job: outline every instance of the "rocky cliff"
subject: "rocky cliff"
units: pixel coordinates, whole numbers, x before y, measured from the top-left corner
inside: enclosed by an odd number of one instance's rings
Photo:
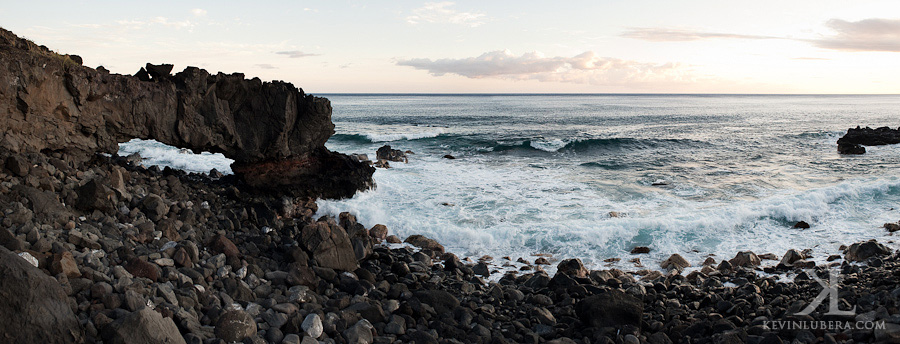
[[[153,139],[169,145],[199,151],[219,152],[234,160],[233,171],[249,185],[257,189],[285,192],[295,195],[334,198],[347,197],[374,185],[371,177],[374,169],[347,156],[327,150],[323,145],[334,132],[331,104],[327,99],[308,95],[291,84],[279,81],[263,82],[259,78],[245,79],[243,74],[212,74],[193,66],[171,76],[172,65],[148,65],[134,76],[113,74],[102,68],[95,69],[82,66],[80,57],[73,55],[60,55],[0,28],[0,109],[5,115],[0,118],[0,148],[14,153],[61,153],[72,159],[85,161],[97,153],[116,153],[119,143],[135,138]]]

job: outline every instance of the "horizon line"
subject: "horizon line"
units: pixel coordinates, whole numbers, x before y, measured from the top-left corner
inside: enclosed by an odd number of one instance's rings
[[[542,95],[565,96],[587,96],[594,95],[625,96],[900,96],[900,93],[555,93],[537,92],[533,93],[523,92],[514,92],[510,93],[498,92],[446,92],[444,93],[436,92],[330,92],[304,92],[308,94],[319,95],[371,95],[376,96],[380,95],[435,96],[448,96],[459,95],[463,96],[467,95],[474,96],[483,95],[520,96],[537,96]]]

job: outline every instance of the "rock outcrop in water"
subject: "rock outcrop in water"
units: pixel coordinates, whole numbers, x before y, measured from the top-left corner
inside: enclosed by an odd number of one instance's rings
[[[866,149],[862,146],[870,146],[894,144],[900,143],[900,128],[896,129],[892,129],[888,127],[881,127],[874,129],[868,127],[862,128],[858,127],[849,129],[846,134],[837,141],[839,154],[864,154]]]
[[[253,187],[299,195],[331,198],[350,197],[357,191],[373,187],[372,175],[374,169],[347,156],[327,150],[323,145],[334,132],[330,101],[307,94],[287,82],[263,82],[257,78],[248,80],[240,73],[214,75],[193,66],[171,76],[172,65],[148,65],[135,76],[111,74],[103,68],[93,69],[81,65],[81,59],[73,55],[60,55],[0,28],[0,104],[7,115],[0,118],[3,135],[0,139],[0,148],[15,153],[61,152],[71,159],[86,160],[99,152],[116,153],[119,143],[135,138],[153,139],[166,144],[196,151],[219,152],[234,160],[233,171]]]

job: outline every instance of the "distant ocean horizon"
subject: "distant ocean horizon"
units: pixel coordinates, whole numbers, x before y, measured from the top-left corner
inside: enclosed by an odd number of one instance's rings
[[[558,258],[581,258],[587,265],[636,269],[630,259],[637,257],[650,269],[675,252],[697,265],[710,254],[718,260],[732,258],[739,250],[782,255],[788,249],[811,249],[815,260],[823,261],[841,245],[873,238],[883,242],[893,241],[881,224],[900,220],[900,146],[869,147],[865,156],[840,156],[834,142],[852,126],[900,127],[900,95],[616,94],[376,94],[321,93],[331,100],[336,133],[325,146],[341,153],[364,153],[374,158],[375,150],[383,145],[414,152],[407,163],[391,162],[391,169],[378,169],[374,176],[378,188],[345,200],[319,200],[319,216],[349,211],[368,227],[380,223],[401,237],[419,233],[437,240],[460,256],[526,257],[546,253]],[[227,160],[172,154],[163,164],[227,170]],[[153,143],[139,142],[122,144],[123,152],[141,151]],[[650,246],[649,255],[630,255],[634,246]],[[810,223],[810,229],[792,229],[798,220]],[[141,155],[160,155],[166,148],[156,148]]]

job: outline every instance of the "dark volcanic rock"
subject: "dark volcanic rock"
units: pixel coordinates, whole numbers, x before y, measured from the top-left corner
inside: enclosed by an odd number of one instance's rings
[[[245,312],[240,310],[232,310],[221,315],[217,322],[215,330],[216,336],[226,342],[239,342],[256,334],[257,330],[257,325],[253,318]]]
[[[385,160],[399,162],[407,162],[408,158],[404,152],[400,150],[392,149],[390,145],[385,145],[376,150],[376,160]]]
[[[439,254],[444,254],[444,247],[439,243],[436,240],[428,238],[422,235],[411,235],[403,241],[412,245],[423,249],[427,249],[435,252]]]
[[[141,344],[164,343],[177,344],[185,342],[172,318],[165,318],[157,312],[149,308],[145,307],[113,322],[104,328],[102,334],[104,343],[123,344]]]
[[[643,304],[641,300],[617,290],[613,290],[608,292],[592,296],[583,300],[576,305],[576,310],[579,317],[585,324],[596,327],[617,327],[625,325],[630,325],[640,327]]]
[[[11,343],[74,343],[83,342],[84,338],[79,322],[69,305],[65,293],[58,282],[14,253],[0,247],[0,323],[0,341]]]
[[[348,236],[344,229],[337,225],[326,221],[320,221],[304,226],[301,232],[301,243],[316,261],[322,267],[346,271],[352,271],[358,268],[356,257]]]
[[[869,258],[876,256],[890,255],[892,250],[874,240],[852,244],[847,250],[846,255],[846,259],[850,261],[864,261]]]
[[[133,138],[152,139],[174,146],[199,151],[219,152],[235,160],[232,170],[251,186],[268,191],[333,198],[351,196],[357,191],[373,187],[373,168],[348,156],[326,150],[324,144],[334,132],[331,103],[326,99],[308,95],[288,82],[262,82],[259,78],[245,79],[243,74],[211,74],[194,66],[169,77],[170,65],[148,65],[137,77],[102,72],[67,61],[73,61],[4,30],[0,30],[0,104],[12,110],[0,122],[4,135],[0,139],[0,148],[16,153],[62,152],[86,161],[99,152],[116,154],[119,143]]]
[[[846,134],[837,141],[838,145],[845,144],[852,144],[869,146],[893,144],[900,143],[900,128],[896,129],[892,129],[888,127],[881,127],[874,129],[868,127],[862,128],[858,127],[849,129]]]
[[[856,155],[865,154],[866,150],[864,146],[858,144],[848,143],[838,143],[838,150],[839,154],[851,154]]]

